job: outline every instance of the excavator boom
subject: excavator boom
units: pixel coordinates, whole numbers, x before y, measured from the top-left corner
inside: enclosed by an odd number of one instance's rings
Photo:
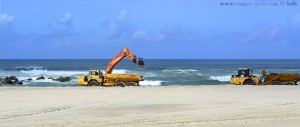
[[[131,52],[128,48],[123,48],[115,57],[115,58],[111,60],[107,67],[106,72],[106,74],[111,74],[112,71],[116,64],[117,65],[123,58],[127,57],[134,63],[138,66],[137,67],[143,68],[144,66],[144,62],[142,58],[138,58],[134,55]]]

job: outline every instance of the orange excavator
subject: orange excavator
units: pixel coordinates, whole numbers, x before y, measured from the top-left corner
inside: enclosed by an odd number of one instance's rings
[[[111,74],[112,71],[116,64],[117,65],[123,58],[127,57],[134,63],[139,67],[143,68],[144,66],[144,62],[142,58],[138,58],[134,55],[131,52],[128,48],[124,48],[114,57],[116,58],[112,59],[108,65],[106,70],[106,74]]]
[[[100,85],[105,86],[123,86],[121,87],[130,86],[139,86],[139,82],[143,80],[143,76],[135,74],[112,74],[112,72],[114,68],[120,61],[126,57],[128,57],[131,61],[137,65],[137,67],[142,68],[144,67],[144,60],[141,58],[139,58],[132,54],[130,50],[128,48],[124,48],[114,57],[116,58],[112,59],[108,65],[104,76],[101,70],[90,70],[88,75],[86,76],[79,76],[78,79],[78,83],[79,85],[88,86],[96,86]]]

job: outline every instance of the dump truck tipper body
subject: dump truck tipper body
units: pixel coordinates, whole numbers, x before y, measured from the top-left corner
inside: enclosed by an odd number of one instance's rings
[[[297,73],[264,73],[262,77],[260,78],[262,81],[262,83],[266,84],[283,85],[293,85],[297,84],[297,83],[300,79],[300,75]]]

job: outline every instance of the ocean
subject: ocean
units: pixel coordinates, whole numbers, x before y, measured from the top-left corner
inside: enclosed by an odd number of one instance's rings
[[[129,59],[125,59],[117,65],[112,73],[131,74],[138,74],[143,75],[144,81],[140,82],[140,86],[157,86],[161,85],[165,86],[172,85],[220,85],[229,84],[230,82],[231,75],[236,74],[238,68],[244,67],[253,69],[256,75],[260,76],[259,70],[264,69],[268,72],[287,72],[300,73],[300,60],[253,60],[255,59],[240,60],[236,59],[232,60],[227,60],[199,59],[144,59],[145,63],[145,68],[141,69],[136,67]],[[40,60],[6,60],[2,59],[0,62],[0,77],[15,75],[20,80],[25,80],[22,86],[70,86],[75,87],[79,86],[77,83],[77,76],[82,75],[86,75],[90,69],[96,69],[105,70],[107,65],[110,60],[104,59],[93,59],[89,60],[81,59],[80,60],[74,59],[68,59],[64,60],[60,59]],[[61,82],[53,81],[47,78],[56,78],[60,76],[69,76],[73,79],[69,82]],[[35,79],[40,76],[44,76],[46,80],[37,80]],[[25,81],[29,78],[32,78],[32,81]]]

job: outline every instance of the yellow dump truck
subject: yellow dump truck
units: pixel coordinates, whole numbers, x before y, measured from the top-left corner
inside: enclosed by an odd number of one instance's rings
[[[90,70],[88,75],[86,76],[79,76],[78,79],[78,84],[85,86],[119,86],[123,87],[128,86],[139,86],[139,81],[143,81],[143,76],[139,75],[131,74],[109,74],[103,75],[102,71],[100,70]],[[104,79],[107,78],[107,80]]]
[[[231,83],[235,85],[297,85],[297,82],[300,81],[300,75],[297,73],[268,73],[264,70],[261,70],[262,76],[259,77],[254,74],[252,69],[244,68],[239,68],[238,73],[237,75],[232,75],[231,79]]]
[[[79,85],[88,86],[123,86],[121,87],[130,86],[139,86],[139,82],[142,81],[143,81],[143,76],[135,74],[112,74],[113,69],[117,63],[118,64],[123,58],[127,57],[139,67],[144,67],[144,62],[142,58],[138,58],[130,52],[128,48],[124,48],[114,57],[116,58],[112,59],[108,65],[106,71],[105,69],[105,74],[100,70],[90,70],[87,76],[78,76],[78,83]]]

